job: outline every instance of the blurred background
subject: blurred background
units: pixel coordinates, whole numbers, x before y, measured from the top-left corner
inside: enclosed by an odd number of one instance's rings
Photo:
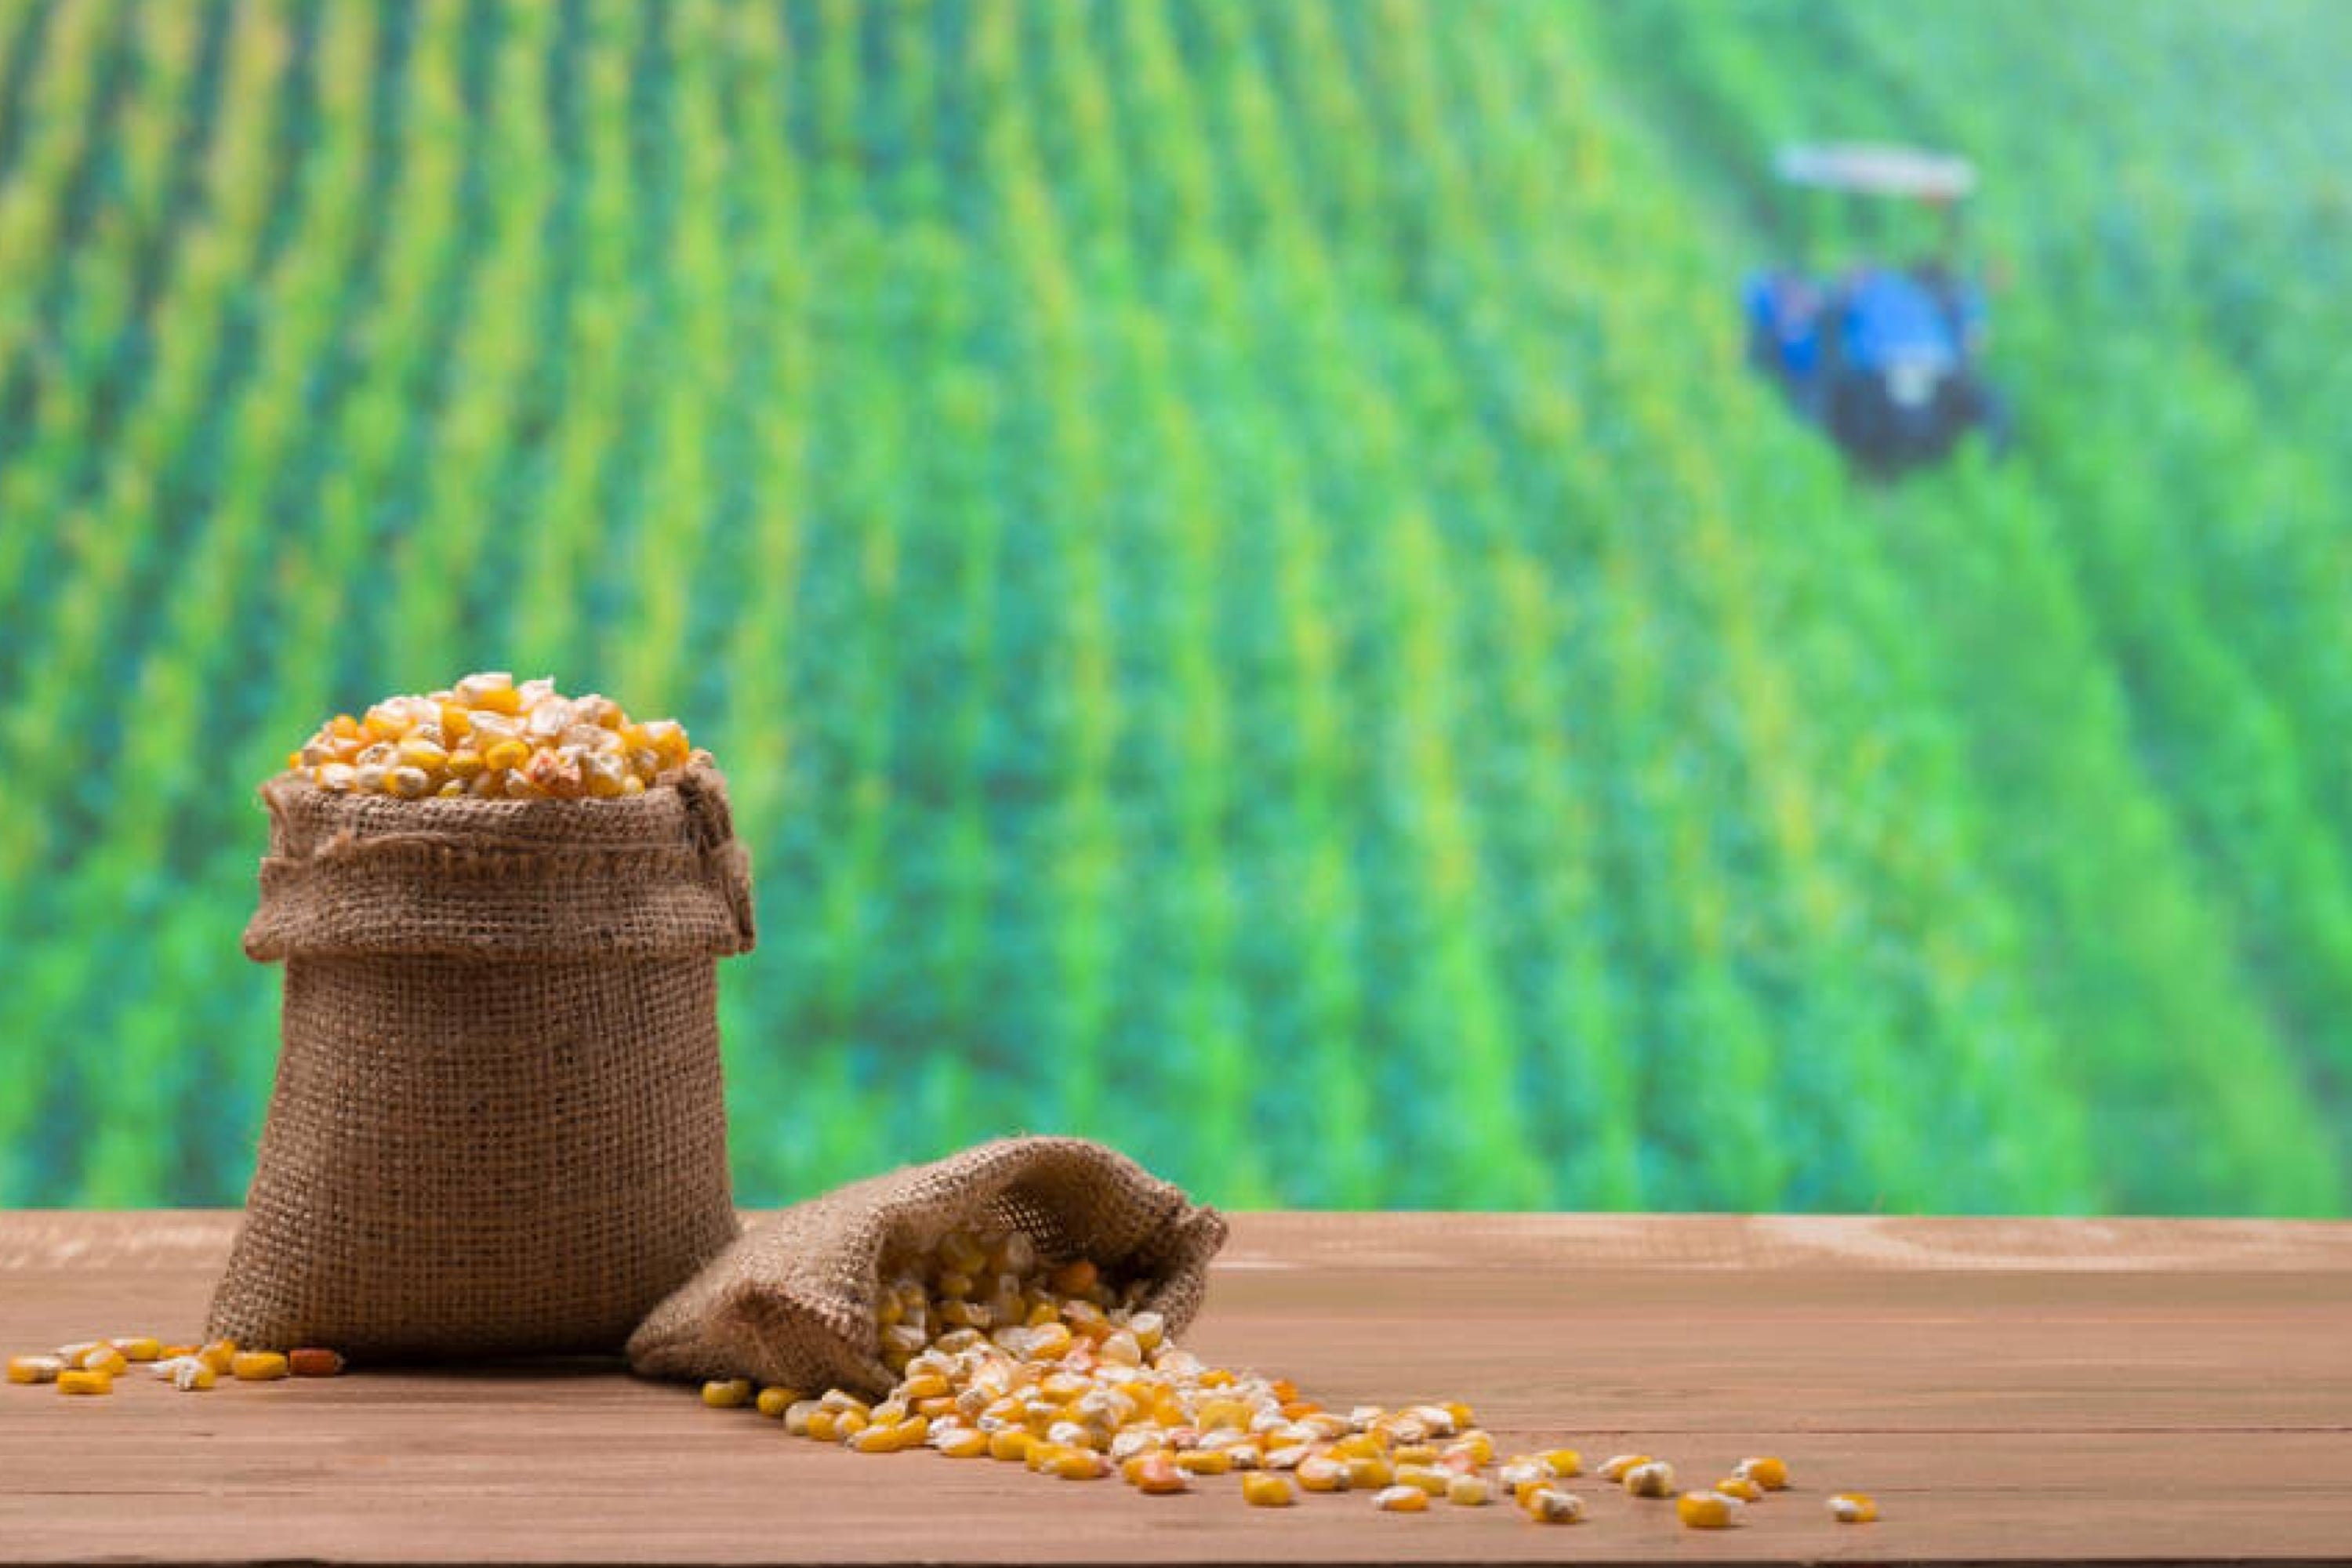
[[[0,1204],[237,1203],[273,1074],[277,975],[238,953],[265,826],[253,788],[326,715],[497,667],[681,717],[728,771],[760,879],[762,945],[724,973],[739,1194],[759,1205],[1016,1128],[1099,1134],[1223,1205],[2346,1214],[2352,1119],[2352,6],[2135,0],[1739,3],[336,4],[0,1]],[[1808,363],[1868,364],[1837,304],[1846,280],[1938,254],[1958,268],[1981,428],[1916,462],[1850,456]],[[1775,179],[1789,143],[1860,138],[1967,158],[1974,191],[1931,209]]]

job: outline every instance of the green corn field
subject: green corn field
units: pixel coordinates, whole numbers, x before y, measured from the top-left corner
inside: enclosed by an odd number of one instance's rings
[[[2352,8],[2336,4],[1810,0],[1112,0],[1020,5],[0,0],[0,1204],[119,1205],[238,1202],[273,1075],[278,974],[240,956],[264,826],[253,787],[326,715],[497,667],[681,717],[727,771],[759,881],[761,948],[725,968],[723,1013],[739,1196],[761,1204],[1015,1129],[1096,1134],[1225,1205],[2347,1214],[2352,1184]],[[2014,451],[1864,481],[1743,362],[1741,276],[1810,242],[1769,179],[1773,146],[1806,137],[1898,139],[1965,153],[1983,174],[1969,244],[1998,268],[1990,367],[2020,408]]]

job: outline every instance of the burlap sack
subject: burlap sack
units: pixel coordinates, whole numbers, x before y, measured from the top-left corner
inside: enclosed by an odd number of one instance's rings
[[[281,1058],[243,1226],[211,1308],[209,1332],[260,1347],[320,1343],[363,1359],[617,1352],[645,1312],[724,1248],[739,1231],[731,1205],[715,1001],[715,959],[751,949],[754,936],[748,869],[717,771],[698,763],[677,784],[613,801],[403,800],[331,794],[289,778],[264,786],[272,830],[246,952],[284,963]]]
[[[655,1310],[628,1342],[631,1368],[647,1376],[699,1379],[741,1376],[812,1392],[835,1386],[877,1395],[895,1381],[882,1362],[876,1313],[881,1262],[887,1252],[927,1250],[951,1228],[1017,1226],[1048,1259],[1091,1258],[1114,1279],[1150,1280],[1144,1305],[1165,1315],[1171,1335],[1190,1322],[1202,1302],[1209,1262],[1226,1238],[1223,1217],[1111,1149],[1079,1139],[1038,1137],[992,1142],[936,1163],[870,1178],[785,1210],[751,1231]]]

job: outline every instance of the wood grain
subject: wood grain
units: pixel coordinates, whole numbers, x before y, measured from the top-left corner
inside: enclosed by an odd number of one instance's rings
[[[1212,1358],[1288,1373],[1331,1403],[1463,1396],[1513,1446],[1569,1441],[1594,1457],[1634,1447],[1673,1458],[1687,1480],[1706,1481],[1751,1451],[1784,1454],[1800,1483],[1724,1535],[1681,1531],[1663,1504],[1633,1502],[1589,1480],[1590,1523],[1543,1530],[1502,1509],[1380,1517],[1361,1497],[1318,1498],[1284,1514],[1244,1509],[1225,1484],[1166,1500],[931,1455],[864,1458],[787,1439],[773,1425],[593,1365],[373,1374],[183,1395],[134,1377],[110,1400],[65,1400],[47,1388],[0,1388],[0,1560],[25,1563],[1210,1563],[2255,1561],[2352,1563],[2352,1225],[1682,1216],[1243,1215],[1192,1342]],[[234,1224],[233,1215],[0,1214],[0,1345],[26,1350],[107,1331],[193,1331]],[[1875,1492],[1888,1517],[1873,1527],[1833,1526],[1820,1500],[1840,1487]]]

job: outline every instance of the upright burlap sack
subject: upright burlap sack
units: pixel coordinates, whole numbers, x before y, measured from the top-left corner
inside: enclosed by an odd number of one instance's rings
[[[715,960],[751,949],[754,932],[747,858],[733,835],[721,776],[699,763],[675,784],[617,801],[415,800],[331,794],[291,777],[264,786],[271,836],[245,951],[257,961],[285,961],[281,1055],[244,1224],[211,1309],[209,1332],[258,1347],[320,1343],[362,1359],[616,1352],[643,1314],[735,1239],[715,1004]]]
[[[654,1311],[628,1342],[630,1367],[643,1375],[698,1380],[739,1376],[811,1391],[835,1386],[877,1394],[895,1381],[881,1360],[877,1313],[882,1260],[891,1252],[929,1250],[950,1229],[1009,1226],[1025,1231],[1046,1259],[1092,1258],[1114,1279],[1149,1281],[1143,1306],[1164,1314],[1171,1335],[1190,1322],[1202,1302],[1209,1262],[1226,1238],[1223,1218],[1110,1148],[1075,1138],[1036,1137],[992,1142],[939,1162],[861,1181],[791,1208],[756,1227]]]

